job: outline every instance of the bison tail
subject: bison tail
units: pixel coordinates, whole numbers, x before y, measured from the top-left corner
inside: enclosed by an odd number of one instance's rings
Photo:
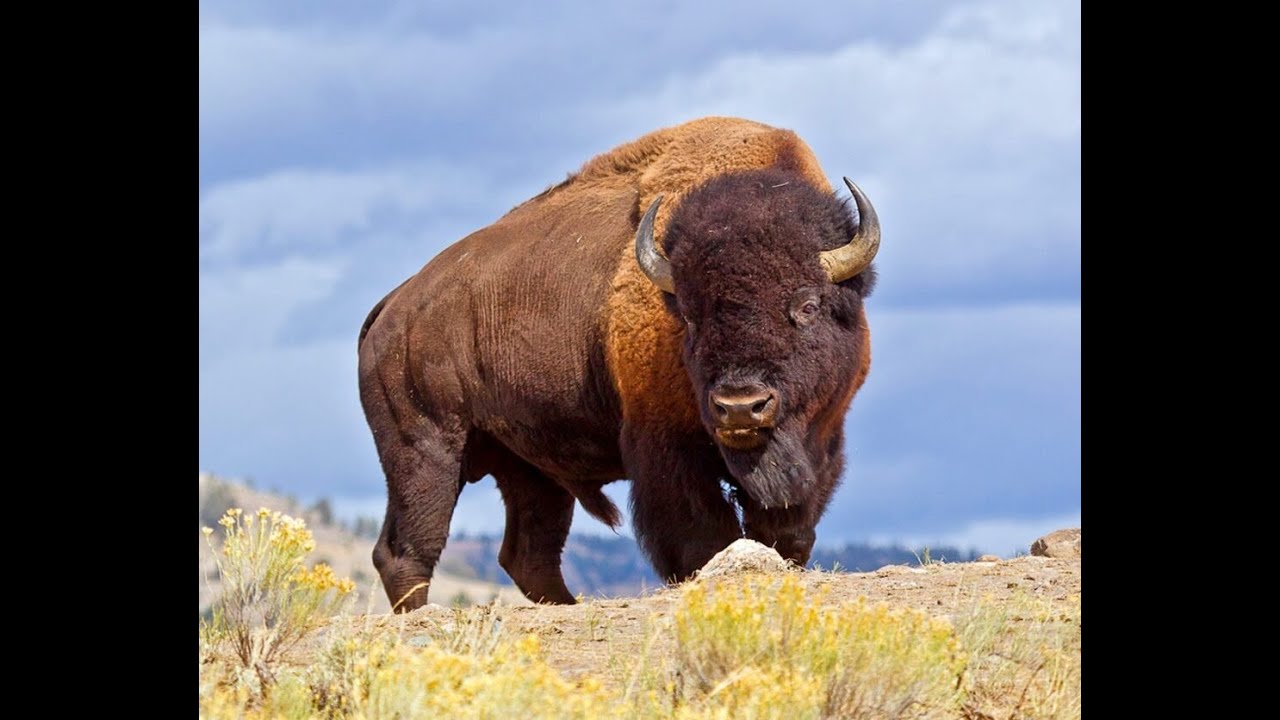
[[[358,340],[358,349],[362,344],[369,330],[387,303],[396,292],[408,282],[408,279],[399,285],[378,302],[371,310],[368,314],[360,330]]]
[[[621,525],[621,516],[619,508],[597,487],[591,491],[583,492],[577,495],[578,502],[587,513],[614,529]]]

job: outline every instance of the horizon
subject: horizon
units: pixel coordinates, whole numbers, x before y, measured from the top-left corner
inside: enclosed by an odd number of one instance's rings
[[[852,545],[889,549],[894,548],[916,549],[949,547],[965,553],[992,554],[1007,558],[1028,554],[1030,546],[1034,540],[1055,530],[1080,527],[1080,516],[1076,514],[1045,522],[980,525],[946,537],[941,536],[897,537],[891,535],[826,541],[820,533],[814,549],[837,548]],[[361,519],[374,519],[381,525],[386,496],[369,496],[362,498],[331,497],[326,495],[294,496],[277,488],[261,487],[255,479],[233,477],[201,470],[200,474],[296,502],[300,508],[307,509],[321,500],[328,500],[335,520],[351,528]],[[629,514],[625,513],[624,523],[616,531],[584,514],[576,515],[570,537],[578,537],[635,540],[629,521]],[[504,520],[497,518],[491,523],[469,524],[465,527],[451,528],[449,537],[501,538],[504,530]],[[625,498],[618,489],[619,481],[605,489],[625,511]],[[487,477],[481,484],[493,480]],[[591,522],[579,522],[584,518]]]

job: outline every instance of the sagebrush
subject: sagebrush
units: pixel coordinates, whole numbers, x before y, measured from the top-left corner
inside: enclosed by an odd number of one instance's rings
[[[676,590],[672,612],[650,616],[644,650],[616,657],[580,677],[567,678],[548,663],[539,637],[505,632],[503,617],[514,610],[493,604],[454,609],[443,617],[370,616],[327,619],[341,609],[353,586],[322,565],[308,568],[304,559],[314,546],[302,521],[263,510],[250,517],[233,509],[220,521],[226,537],[217,553],[224,586],[211,622],[202,623],[200,705],[202,718],[556,718],[805,720],[811,718],[1080,718],[1080,634],[1078,594],[1065,608],[1033,596],[980,600],[954,620],[862,600],[836,604],[823,591],[806,588],[807,573],[732,577],[690,583]],[[586,601],[582,637],[562,637],[571,648],[609,640],[615,629]],[[290,660],[288,649],[308,639],[306,656]]]
[[[308,568],[304,562],[316,543],[302,520],[263,508],[255,514],[246,514],[239,508],[230,508],[218,522],[224,531],[220,548],[214,546],[212,527],[202,529],[216,562],[221,588],[209,621],[201,621],[202,650],[210,656],[227,651],[237,660],[236,683],[253,687],[261,695],[275,685],[277,669],[287,651],[333,615],[343,610],[345,601],[355,588],[351,580],[337,578],[330,567],[321,563]]]

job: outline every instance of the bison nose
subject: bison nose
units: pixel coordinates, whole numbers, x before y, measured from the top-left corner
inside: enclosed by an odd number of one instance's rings
[[[710,392],[710,398],[717,423],[721,428],[757,428],[773,426],[778,406],[777,393],[761,386],[745,388],[719,388]]]

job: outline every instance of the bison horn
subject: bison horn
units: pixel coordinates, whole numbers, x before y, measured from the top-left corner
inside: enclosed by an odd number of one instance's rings
[[[654,221],[663,196],[659,193],[639,223],[635,241],[636,258],[645,275],[659,288],[665,292],[674,294],[675,290],[670,262],[659,252],[654,237]]]
[[[819,261],[834,284],[858,275],[870,265],[878,251],[881,237],[881,231],[877,215],[871,203],[858,187],[847,177],[843,177],[844,181],[851,191],[859,213],[859,227],[853,238],[844,246],[831,250],[819,252]]]

